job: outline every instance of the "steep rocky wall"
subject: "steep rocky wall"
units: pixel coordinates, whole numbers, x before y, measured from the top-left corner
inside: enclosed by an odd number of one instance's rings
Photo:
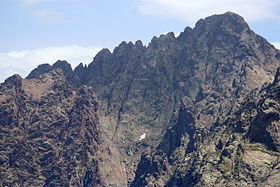
[[[129,179],[133,178],[136,167],[143,151],[157,148],[159,143],[163,153],[171,157],[173,152],[180,152],[180,155],[189,154],[188,159],[179,163],[188,170],[189,175],[182,174],[178,177],[174,176],[174,181],[182,177],[193,179],[199,176],[192,177],[191,173],[195,166],[189,163],[193,163],[194,157],[199,157],[197,152],[198,146],[205,138],[219,127],[232,112],[234,104],[252,90],[260,87],[267,82],[272,82],[276,70],[280,63],[280,52],[263,38],[252,31],[242,17],[230,12],[220,15],[214,15],[198,21],[194,28],[187,27],[177,38],[171,33],[153,38],[147,46],[143,45],[141,41],[133,42],[123,42],[111,52],[107,49],[102,50],[88,66],[80,65],[73,70],[66,61],[59,61],[52,66],[43,64],[31,72],[28,78],[35,78],[43,73],[56,69],[62,69],[68,81],[75,87],[86,85],[92,86],[99,99],[101,113],[100,118],[102,131],[108,136],[108,140],[117,144],[123,159]],[[186,124],[179,116],[184,116],[183,107],[190,116],[182,119],[190,119],[194,121],[193,125],[182,128],[173,124]],[[263,130],[258,126],[258,121],[266,118],[268,116],[260,114],[255,122],[257,128],[252,128],[251,133],[252,140],[258,141],[253,135]],[[177,151],[175,145],[181,145],[182,141],[190,145],[186,154],[185,145]],[[177,132],[176,128],[183,131],[176,134],[170,132]],[[143,135],[146,135],[144,139],[139,138]],[[184,138],[178,140],[174,137]],[[263,138],[269,139],[268,135]]]
[[[222,122],[213,124],[211,131],[205,134],[202,133],[193,120],[186,120],[185,115],[193,116],[193,110],[189,107],[190,103],[183,103],[184,109],[179,113],[178,120],[171,129],[167,131],[161,143],[158,148],[142,155],[141,160],[138,166],[135,179],[130,186],[143,186],[147,185],[158,186],[259,186],[279,186],[280,168],[279,136],[280,112],[279,108],[280,100],[280,85],[279,81],[280,71],[279,67],[273,82],[265,85],[260,89],[253,90],[251,93],[241,99],[231,107],[230,113],[220,117]]]
[[[8,78],[0,87],[0,186],[50,186],[108,186],[108,184],[115,184],[121,186],[126,184],[126,177],[120,162],[119,157],[106,160],[107,164],[112,164],[113,168],[105,169],[102,163],[102,159],[109,157],[106,147],[115,147],[109,141],[105,141],[100,130],[98,115],[98,100],[90,87],[82,87],[76,90],[66,81],[61,71],[57,70],[49,73],[41,75],[39,79],[23,79],[17,75]],[[110,156],[116,157],[118,151],[111,151]],[[105,174],[108,174],[105,180]],[[120,179],[114,179],[113,176]]]

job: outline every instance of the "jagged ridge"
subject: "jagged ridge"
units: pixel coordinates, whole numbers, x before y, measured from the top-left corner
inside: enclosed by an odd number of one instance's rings
[[[91,85],[100,100],[101,122],[101,128],[108,136],[110,140],[118,144],[118,147],[122,154],[122,158],[127,167],[126,172],[130,182],[134,177],[134,170],[143,151],[157,147],[168,156],[163,158],[174,160],[173,167],[169,168],[168,172],[157,174],[160,179],[158,184],[166,185],[168,181],[180,184],[180,180],[189,181],[188,185],[192,185],[199,176],[194,175],[195,165],[189,164],[187,171],[188,175],[182,174],[174,176],[174,180],[169,179],[174,172],[175,166],[185,167],[181,162],[185,152],[181,151],[177,152],[177,146],[187,150],[189,160],[185,162],[195,164],[194,160],[201,148],[199,144],[205,140],[211,133],[217,131],[221,132],[218,128],[231,113],[233,104],[240,98],[249,93],[252,89],[259,88],[266,82],[272,82],[276,69],[279,65],[279,51],[261,37],[252,31],[242,17],[230,12],[224,14],[211,16],[205,19],[199,20],[194,28],[188,27],[176,38],[172,32],[158,37],[154,37],[148,46],[143,46],[142,42],[137,40],[136,44],[123,42],[111,53],[107,48],[101,51],[88,66],[80,65],[73,70],[66,61],[59,61],[52,66],[42,65],[31,72],[28,78],[37,78],[43,73],[49,72],[55,69],[62,69],[68,81],[75,87],[86,85]],[[139,140],[143,133],[147,133],[147,138]],[[150,171],[143,171],[141,175],[147,176]],[[143,179],[142,184],[148,181],[142,178],[136,178],[135,181]],[[187,111],[189,117],[180,118]],[[191,123],[185,123],[190,118]],[[179,134],[176,129],[182,129]],[[153,183],[153,178],[148,179]],[[186,125],[183,129],[179,127]],[[172,155],[175,151],[177,155]],[[185,139],[181,140],[182,135]]]

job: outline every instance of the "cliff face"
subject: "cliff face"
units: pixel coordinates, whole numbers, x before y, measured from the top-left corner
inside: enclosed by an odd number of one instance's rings
[[[106,130],[109,137],[120,145],[121,151],[134,166],[143,151],[148,146],[156,147],[160,141],[165,130],[174,124],[174,120],[177,118],[182,98],[187,98],[190,105],[195,105],[198,115],[194,117],[196,125],[208,131],[213,123],[219,122],[220,116],[227,114],[235,100],[243,96],[252,89],[260,87],[266,82],[271,82],[279,63],[279,52],[263,38],[252,31],[242,17],[230,12],[220,15],[215,15],[198,21],[193,29],[188,27],[177,38],[171,33],[153,38],[148,46],[143,46],[142,42],[138,40],[135,44],[123,42],[111,52],[105,49],[100,52],[88,66],[79,65],[75,70],[70,69],[68,63],[60,61],[49,67],[41,66],[31,72],[28,78],[35,77],[44,72],[59,68],[63,70],[68,80],[77,87],[84,85],[91,85],[100,100],[103,113],[101,117],[102,125]],[[139,141],[140,135],[147,134],[145,139]]]
[[[147,185],[162,186],[268,186],[279,186],[280,168],[279,135],[280,115],[280,82],[279,84],[280,69],[278,69],[273,83],[264,86],[260,89],[254,90],[245,97],[239,100],[231,107],[230,111],[226,116],[222,117],[221,123],[216,123],[212,124],[212,129],[207,133],[198,128],[194,118],[196,114],[194,108],[189,106],[189,103],[183,101],[179,114],[178,119],[172,128],[167,131],[161,143],[156,149],[142,155],[141,160],[138,166],[135,179],[131,186],[143,186]]]
[[[126,182],[133,186],[141,186],[154,184],[158,186],[188,186],[214,184],[224,185],[227,180],[234,185],[243,185],[236,178],[232,179],[235,161],[241,149],[233,151],[225,147],[229,139],[236,143],[232,146],[262,145],[266,148],[262,153],[279,152],[279,145],[277,115],[268,114],[264,111],[257,114],[250,113],[251,117],[240,123],[237,119],[242,118],[250,112],[259,110],[256,105],[254,110],[239,107],[250,105],[244,100],[245,95],[252,94],[246,98],[259,98],[258,91],[263,85],[263,90],[268,90],[267,84],[273,81],[276,70],[280,63],[280,52],[263,38],[252,31],[242,17],[230,12],[220,15],[215,15],[198,21],[194,28],[187,27],[177,38],[171,33],[153,38],[148,46],[144,46],[140,40],[134,43],[123,42],[111,52],[107,49],[103,49],[88,66],[80,65],[73,70],[66,61],[58,61],[52,66],[45,64],[35,68],[23,82],[42,81],[42,75],[46,75],[60,68],[69,83],[65,84],[75,92],[70,100],[64,100],[65,95],[59,100],[48,100],[44,103],[52,103],[57,107],[39,111],[39,113],[50,110],[54,116],[62,111],[78,107],[73,100],[80,98],[79,89],[85,89],[83,85],[91,86],[98,98],[99,104],[97,111],[92,108],[82,109],[94,123],[95,129],[90,130],[92,142],[88,142],[85,146],[91,146],[98,164],[90,165],[96,168],[93,172],[96,179],[92,179],[93,184],[124,186]],[[42,87],[30,86],[21,89],[26,95],[41,100],[43,94],[48,92],[45,82]],[[8,114],[18,110],[9,108],[4,104],[8,108],[2,111],[3,124],[12,121],[18,117],[3,118]],[[81,127],[83,114],[70,113],[66,119],[72,117],[79,121]],[[236,132],[231,130],[234,123],[241,138],[237,140]],[[247,183],[253,185],[257,179],[253,178]],[[85,176],[84,172],[79,172],[79,180]],[[47,124],[56,119],[48,116]],[[231,164],[222,164],[227,157]],[[54,92],[62,93],[63,86]],[[3,90],[4,99],[0,99],[4,102],[7,94]],[[230,166],[231,174],[224,171]],[[278,81],[274,81],[273,85],[277,85]],[[41,106],[35,110],[43,110]],[[84,167],[89,164],[85,160]],[[268,172],[275,172],[269,168]],[[231,153],[236,156],[229,157]],[[123,164],[126,168],[124,174]],[[62,106],[58,103],[65,102]],[[89,95],[87,99],[93,98]],[[83,132],[89,128],[85,127]],[[265,126],[264,121],[268,121]],[[260,132],[265,132],[260,136]]]
[[[99,156],[99,148],[105,146],[100,131],[98,115],[98,100],[89,87],[82,87],[76,90],[66,81],[61,71],[57,70],[43,75],[38,79],[23,79],[17,75],[9,78],[0,86],[0,138],[0,156],[0,164],[1,186],[106,186],[106,180],[103,180],[104,169],[100,167],[102,163]],[[120,171],[118,174],[121,180],[125,180]],[[106,150],[102,150],[104,155],[107,155]]]

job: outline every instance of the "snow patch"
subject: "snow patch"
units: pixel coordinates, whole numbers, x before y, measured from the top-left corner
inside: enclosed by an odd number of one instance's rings
[[[147,132],[149,131],[147,130],[140,136],[139,140],[141,140],[145,139],[147,134],[146,133]]]
[[[140,140],[142,140],[146,138],[146,133],[143,133],[140,137],[139,141]]]

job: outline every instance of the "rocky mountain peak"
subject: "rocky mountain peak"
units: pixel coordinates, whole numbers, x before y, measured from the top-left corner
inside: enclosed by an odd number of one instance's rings
[[[170,32],[166,34],[162,34],[158,37],[153,37],[151,41],[148,46],[149,47],[155,49],[163,49],[165,48],[172,43],[176,42],[176,40],[175,36],[173,32]]]
[[[121,165],[119,153],[114,147],[114,143],[101,134],[99,119],[99,110],[98,101],[90,86],[82,86],[78,89],[73,88],[68,82],[60,69],[55,69],[36,78],[23,79],[16,75],[9,78],[0,87],[0,149],[1,153],[0,158],[0,174],[1,178],[0,183],[1,186],[116,186],[124,186],[127,182]],[[104,161],[112,167],[105,167]]]
[[[50,71],[54,69],[53,68],[50,64],[42,64],[38,66],[38,67],[31,71],[27,77],[28,78],[37,78],[41,75]]]
[[[20,75],[16,74],[6,79],[4,83],[5,84],[10,86],[19,87],[21,86],[22,77]]]
[[[136,46],[139,47],[143,47],[144,46],[142,41],[141,40],[137,40],[135,43]]]
[[[101,61],[99,60],[110,58],[112,54],[110,50],[106,48],[104,49],[103,49],[99,52],[97,54],[94,58],[94,61]],[[91,66],[92,62],[91,64],[88,65]]]
[[[210,32],[216,31],[216,34],[221,34],[218,32],[222,30],[220,29],[226,29],[227,31],[241,34],[244,30],[249,30],[249,26],[248,25],[242,17],[237,14],[231,12],[227,12],[223,14],[210,16],[204,19],[200,19],[195,25],[195,26],[194,30],[199,32],[197,33]]]
[[[75,67],[74,71],[80,71],[84,69],[85,67],[86,69],[86,65],[84,66],[82,62],[76,67]]]
[[[63,60],[58,60],[57,62],[52,65],[58,69],[62,69],[64,72],[67,71],[65,72],[72,71],[72,67],[71,66],[67,61]]]
[[[3,125],[0,130],[0,137],[8,138],[13,137],[23,142],[20,133],[25,134],[26,149],[14,148],[18,141],[9,143],[9,150],[0,157],[0,166],[11,171],[21,172],[20,164],[26,166],[25,172],[32,172],[27,176],[34,180],[34,176],[42,175],[37,186],[41,184],[63,186],[92,186],[146,186],[204,186],[211,185],[226,186],[228,180],[232,186],[255,186],[254,181],[274,181],[280,175],[277,171],[279,144],[279,83],[280,69],[276,71],[280,63],[279,51],[263,38],[252,31],[242,17],[231,12],[219,15],[214,15],[198,21],[194,28],[187,27],[177,38],[172,32],[153,38],[147,48],[141,41],[131,42],[123,42],[112,51],[103,48],[88,66],[80,65],[74,69],[65,61],[59,61],[52,65],[40,65],[25,79],[16,76],[7,80],[0,88],[0,121]],[[29,153],[28,149],[43,150],[36,157],[38,162],[31,167],[27,167]],[[13,136],[6,137],[8,124],[12,126]],[[76,172],[75,179],[70,180],[67,172],[69,168],[72,173]],[[16,173],[8,177],[6,187],[14,176],[20,176]],[[252,155],[259,155],[252,163]],[[257,172],[259,165],[265,172]],[[275,173],[275,177],[264,173]],[[237,170],[238,176],[231,172]],[[19,164],[15,159],[19,155]],[[66,163],[60,163],[65,159]]]
[[[69,77],[72,71],[73,71],[71,66],[67,61],[63,61],[59,60],[57,62],[52,65],[52,66],[48,64],[44,64],[40,65],[36,68],[30,72],[30,73],[27,77],[28,79],[35,78],[39,78],[39,76],[45,73],[47,73],[53,70],[58,69],[62,70],[63,71],[65,76],[68,77]]]

